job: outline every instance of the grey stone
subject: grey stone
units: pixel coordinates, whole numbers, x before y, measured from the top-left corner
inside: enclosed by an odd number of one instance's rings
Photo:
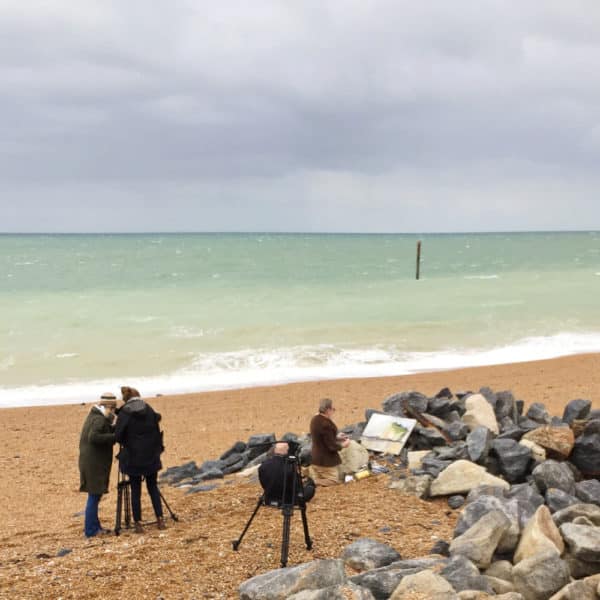
[[[256,576],[242,583],[239,587],[240,600],[285,600],[293,594],[306,590],[322,588],[345,583],[346,579],[343,560],[338,559],[328,560],[318,560],[292,567],[282,568]]]
[[[589,585],[583,581],[575,581],[565,586],[549,599],[552,600],[597,600],[596,593],[594,587]]]
[[[493,577],[503,579],[506,581],[512,582],[512,572],[513,566],[511,562],[507,560],[500,560],[492,563],[489,568],[485,572],[485,574]]]
[[[570,554],[578,559],[589,562],[600,562],[600,528],[586,525],[579,525],[572,523],[565,523],[560,526],[560,532],[569,549]],[[598,569],[600,572],[600,563]]]
[[[518,543],[521,530],[519,515],[519,506],[517,501],[513,499],[500,498],[493,496],[482,495],[465,507],[461,513],[457,522],[454,533],[455,536],[461,536],[471,528],[482,518],[486,515],[494,511],[499,511],[505,516],[508,522],[508,526],[499,540],[497,545],[498,551],[502,553],[511,552],[515,549]]]
[[[572,522],[576,518],[582,516],[587,517],[595,526],[600,526],[600,507],[592,504],[586,504],[582,503],[580,504],[576,504],[556,512],[553,515],[553,520],[558,527],[564,523]]]
[[[525,600],[548,600],[552,595],[570,582],[570,576],[568,565],[560,557],[557,552],[550,551],[537,554],[518,563],[513,569],[513,581],[516,591],[522,594]]]
[[[497,437],[496,439],[512,439],[516,441],[520,440],[526,432],[526,430],[522,429],[516,425],[512,427],[502,431]]]
[[[550,511],[554,513],[570,506],[581,502],[578,498],[557,488],[549,488],[546,492],[545,499],[546,497],[546,503]]]
[[[428,473],[423,475],[415,475],[392,481],[389,486],[391,489],[395,489],[407,494],[413,495],[419,498],[424,499],[429,497],[432,478]]]
[[[492,444],[492,448],[499,460],[501,472],[509,482],[517,482],[522,480],[527,472],[531,459],[531,450],[515,441],[510,439],[496,439]]]
[[[541,403],[536,402],[536,403],[531,404],[526,414],[527,418],[538,423],[544,424],[548,424],[550,421],[550,416],[546,409],[545,405]]]
[[[448,498],[448,503],[449,507],[453,509],[457,509],[461,507],[465,502],[465,497],[461,495],[453,495]]]
[[[520,417],[518,420],[517,425],[522,429],[526,431],[530,431],[539,427],[542,424],[527,417]]]
[[[501,391],[496,394],[496,402],[494,408],[496,416],[499,421],[507,417],[514,421],[518,420],[518,414],[514,397],[511,391]]]
[[[350,581],[355,584],[368,589],[371,591],[376,600],[387,600],[405,576],[417,573],[428,568],[439,568],[440,565],[446,565],[447,559],[434,558],[432,557],[398,561],[387,566],[371,570],[361,574],[351,577]]]
[[[429,474],[434,478],[438,476],[440,472],[441,472],[453,462],[450,460],[440,460],[434,456],[429,455],[423,458],[421,466],[421,470]]]
[[[460,460],[469,458],[466,443],[462,441],[455,441],[450,446],[440,447],[436,447],[433,451],[439,460],[450,461]]]
[[[459,554],[467,558],[480,568],[486,568],[490,565],[492,557],[502,536],[508,531],[511,525],[510,519],[501,510],[495,510],[484,515],[472,526],[461,535],[455,538],[450,545],[450,552],[451,556]]]
[[[466,500],[467,504],[473,502],[478,498],[482,496],[493,496],[502,499],[505,497],[505,492],[509,491],[506,487],[502,487],[493,485],[478,485],[470,490],[467,496]]]
[[[250,437],[247,444],[247,450],[249,451],[248,460],[249,462],[268,451],[272,445],[276,440],[275,434],[255,434]]]
[[[595,575],[599,572],[599,564],[596,562],[591,562],[580,560],[575,557],[568,551],[564,554],[563,558],[567,564],[571,575],[575,579],[579,579],[590,576]]]
[[[581,502],[586,503],[600,505],[600,482],[596,479],[591,479],[582,481],[575,484],[575,495],[579,498]]]
[[[427,410],[427,412],[443,419],[451,412],[455,409],[454,403],[448,398],[443,397],[437,398],[437,397],[429,400]]]
[[[467,436],[469,432],[469,427],[460,420],[459,421],[455,421],[448,424],[445,429],[446,432],[452,440],[458,441],[459,440],[464,440]]]
[[[472,430],[466,438],[466,443],[470,461],[477,463],[482,463],[486,460],[493,440],[493,436],[490,430],[486,427],[480,426]]]
[[[502,579],[486,575],[485,578],[495,594],[500,594],[512,592],[514,591],[514,587],[513,583]]]
[[[217,488],[218,486],[215,484],[199,484],[201,485],[196,485],[188,488],[185,493],[188,494],[193,494],[201,492],[207,492]]]
[[[522,529],[535,513],[538,508],[544,504],[544,498],[540,493],[535,482],[531,482],[513,485],[510,489],[505,492],[506,499],[515,499],[519,508],[519,520]]]
[[[562,420],[566,423],[570,424],[575,420],[586,419],[590,413],[591,405],[591,401],[583,399],[576,399],[569,402],[564,408]]]
[[[576,439],[573,450],[570,457],[570,461],[583,473],[587,475],[596,475],[600,474],[600,433],[596,432],[594,427],[589,427],[589,423],[583,434]],[[591,424],[600,423],[597,421],[592,421]]]
[[[286,600],[374,600],[372,593],[367,589],[356,585],[348,581],[347,583],[335,586],[331,586],[316,590],[305,590],[292,595]]]
[[[418,411],[420,413],[426,412],[428,404],[428,398],[420,392],[412,391],[401,392],[388,397],[383,401],[382,406],[383,409],[386,413],[404,417],[411,416],[404,411],[404,406],[407,406]]]
[[[235,454],[239,455],[245,451],[247,447],[246,443],[242,441],[237,441],[231,448],[226,451],[220,456],[220,460],[226,460],[230,455]]]
[[[341,557],[347,565],[356,570],[362,571],[377,568],[388,565],[396,561],[401,560],[401,555],[394,549],[388,545],[370,538],[360,538],[345,548]]]
[[[418,424],[413,430],[411,437],[412,443],[421,448],[433,448],[436,446],[445,446],[447,442],[441,432],[435,429],[424,427]]]
[[[446,566],[440,571],[440,575],[449,582],[456,591],[469,590],[467,589],[480,590],[489,593],[493,590],[486,579],[481,575],[477,566],[464,556],[456,555],[451,557]]]
[[[444,540],[437,540],[432,547],[429,554],[437,554],[443,556],[449,556],[449,543]]]
[[[533,471],[532,475],[541,493],[545,493],[548,488],[557,488],[569,494],[573,494],[575,489],[575,480],[573,474],[566,464],[558,462],[554,460],[548,460],[538,465]]]

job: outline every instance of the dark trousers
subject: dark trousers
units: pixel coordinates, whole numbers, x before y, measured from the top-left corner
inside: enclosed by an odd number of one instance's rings
[[[131,496],[132,510],[134,521],[141,521],[141,486],[142,476],[130,475],[131,489]],[[151,499],[154,512],[157,518],[163,515],[160,495],[157,483],[157,473],[153,473],[153,474],[145,476],[147,490]]]

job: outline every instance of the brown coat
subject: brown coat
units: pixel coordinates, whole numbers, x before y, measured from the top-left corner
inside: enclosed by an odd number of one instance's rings
[[[317,414],[312,419],[310,425],[310,430],[312,442],[312,464],[324,467],[333,467],[341,464],[341,459],[338,453],[342,446],[336,438],[338,430],[334,422],[330,419],[321,414]]]

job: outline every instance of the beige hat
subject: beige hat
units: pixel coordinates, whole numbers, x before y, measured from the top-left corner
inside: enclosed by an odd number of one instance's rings
[[[112,408],[116,408],[117,403],[116,396],[110,392],[106,392],[101,395],[101,398],[98,404],[104,406]]]

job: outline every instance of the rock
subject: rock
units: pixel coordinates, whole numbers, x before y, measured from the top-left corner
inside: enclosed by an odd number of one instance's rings
[[[220,460],[224,461],[228,458],[233,454],[237,454],[239,455],[245,451],[247,447],[246,443],[241,441],[237,441],[231,448],[226,451],[220,456]]]
[[[568,546],[570,554],[578,559],[589,562],[600,562],[600,528],[586,525],[579,525],[572,523],[565,523],[560,526],[560,532]],[[600,564],[598,568],[600,572]]]
[[[401,556],[396,550],[385,544],[369,538],[360,538],[345,548],[341,557],[344,560],[345,564],[358,571],[364,571],[388,565],[396,561],[401,560]]]
[[[491,431],[486,427],[481,426],[479,427],[475,427],[468,435],[466,439],[468,454],[471,461],[477,463],[483,463],[487,458],[493,439]]]
[[[441,472],[450,465],[452,461],[448,460],[441,460],[433,456],[428,455],[423,459],[422,464],[421,470],[429,474],[433,477],[437,477],[439,474]]]
[[[490,593],[492,592],[492,588],[485,578],[481,575],[478,568],[469,560],[465,557],[460,555],[456,555],[451,557],[447,564],[439,573],[442,577],[448,581],[457,592],[464,590],[478,590]]]
[[[575,484],[575,494],[581,502],[586,503],[600,505],[600,482],[596,479],[590,479],[579,482]]]
[[[466,500],[467,504],[473,502],[482,496],[493,496],[502,499],[506,498],[504,494],[509,492],[511,488],[501,487],[493,485],[480,485],[473,488],[471,490],[468,494]]]
[[[492,563],[489,568],[485,571],[485,575],[497,578],[504,579],[505,581],[512,582],[512,570],[513,566],[511,562],[507,560],[500,560]]]
[[[572,578],[579,579],[597,574],[599,565],[595,562],[582,561],[571,555],[568,550],[564,553],[563,559],[567,564]]]
[[[538,463],[544,462],[547,458],[546,451],[545,449],[529,439],[521,438],[518,443],[530,449],[532,459]]]
[[[489,474],[484,468],[469,461],[463,460],[459,460],[449,466],[431,483],[430,496],[451,495],[465,493],[478,486],[483,484],[506,488],[510,487],[506,481]]]
[[[248,461],[251,461],[268,451],[272,445],[276,440],[275,434],[255,434],[250,437],[247,444],[248,456]]]
[[[65,547],[61,548],[57,551],[56,557],[63,557],[71,553],[73,549],[69,548],[63,548]]]
[[[508,481],[513,483],[522,480],[528,472],[528,468],[531,461],[531,450],[515,441],[510,439],[496,439],[492,444],[492,448],[499,460],[501,472]]]
[[[545,493],[548,488],[557,488],[569,494],[573,494],[575,489],[575,480],[573,474],[566,464],[555,461],[550,459],[542,463],[535,468],[532,473],[534,479],[541,493]]]
[[[541,423],[528,418],[529,417],[519,417],[517,424],[522,430],[528,431],[536,429],[540,426]]]
[[[465,405],[466,411],[462,418],[463,422],[468,425],[471,431],[480,426],[487,427],[490,431],[496,435],[499,433],[499,429],[492,405],[486,399],[482,394],[474,394],[465,398]]]
[[[502,594],[512,592],[514,591],[514,586],[512,583],[502,579],[489,576],[485,576],[485,578],[495,594]]]
[[[600,421],[590,421],[586,426],[582,435],[576,439],[570,460],[582,473],[592,476],[600,475]]]
[[[465,497],[461,495],[453,495],[448,498],[448,503],[449,507],[453,509],[457,509],[461,507],[465,502]]]
[[[452,440],[456,441],[460,440],[464,440],[467,436],[469,432],[469,427],[461,420],[457,421],[454,421],[448,424],[445,428],[446,432]]]
[[[510,489],[506,491],[505,495],[507,499],[513,499],[517,502],[519,510],[519,521],[522,529],[533,516],[538,508],[544,504],[544,497],[539,492],[538,488],[534,482],[513,485]]]
[[[421,469],[422,461],[424,457],[432,452],[429,450],[421,450],[419,451],[409,451],[407,455],[408,459],[408,469],[410,470],[417,469]]]
[[[429,554],[435,554],[447,557],[449,556],[449,543],[444,540],[437,540],[429,552]]]
[[[577,399],[569,402],[565,407],[563,414],[562,420],[570,425],[575,420],[586,419],[590,413],[591,405],[591,400]]]
[[[503,430],[500,434],[496,439],[513,439],[518,442],[526,432],[526,430],[522,429],[516,425],[514,426]]]
[[[518,418],[518,414],[514,397],[511,391],[501,391],[496,394],[496,401],[494,409],[497,420],[500,421],[504,418],[509,417],[514,423]]]
[[[443,419],[447,417],[449,413],[455,409],[455,405],[450,398],[442,397],[437,397],[430,399],[428,403],[427,412],[436,416]]]
[[[207,492],[217,488],[217,484],[198,484],[200,485],[195,485],[188,488],[185,493],[188,494],[193,494],[201,492]]]
[[[414,598],[415,595],[421,594],[430,600],[458,600],[456,593],[450,584],[444,578],[430,570],[425,570],[418,573],[404,577],[398,586],[390,597],[390,600],[400,600]]]
[[[161,481],[165,481],[171,485],[179,482],[183,480],[194,476],[200,473],[200,470],[194,460],[180,466],[170,467],[165,470],[160,474],[159,478]]]
[[[461,513],[454,531],[454,536],[461,536],[481,519],[485,515],[493,511],[501,511],[508,519],[510,524],[506,531],[502,536],[498,544],[498,551],[504,553],[514,551],[518,543],[521,530],[519,516],[519,506],[516,500],[501,498],[493,496],[482,495],[472,502],[469,503]]]
[[[550,416],[546,409],[545,405],[541,403],[536,402],[536,403],[531,404],[526,414],[527,418],[538,423],[546,424],[550,422]]]
[[[518,563],[513,569],[513,581],[516,591],[522,594],[525,600],[546,600],[570,582],[570,576],[568,566],[560,557],[556,551],[539,553]]]
[[[585,504],[581,503],[570,506],[553,514],[553,519],[558,528],[564,523],[571,522],[576,518],[582,516],[587,517],[595,526],[600,526],[600,507],[592,504]]]
[[[533,517],[529,521],[525,527],[521,536],[513,561],[516,564],[541,552],[555,550],[560,556],[564,551],[564,543],[560,533],[553,520],[549,509],[545,506],[540,506]]]
[[[292,567],[282,568],[259,575],[245,581],[239,587],[240,600],[285,600],[293,594],[306,590],[317,589],[345,583],[346,579],[343,560],[338,559],[318,560]]]
[[[317,590],[305,590],[290,596],[287,600],[374,600],[372,593],[368,589],[357,586],[349,582],[349,583],[324,588]]]
[[[526,433],[522,438],[534,442],[545,449],[548,457],[560,460],[566,460],[570,455],[574,447],[575,439],[572,430],[567,427],[561,427],[543,426]]]
[[[423,427],[417,423],[411,435],[411,440],[416,447],[421,448],[433,448],[437,446],[445,446],[447,442],[441,432],[434,428]]]
[[[584,581],[575,581],[565,586],[550,598],[550,600],[597,600],[597,598],[594,586],[588,584]]]
[[[355,584],[369,589],[373,595],[378,600],[387,600],[405,576],[417,573],[426,569],[438,568],[446,563],[448,559],[432,558],[421,558],[409,560],[402,560],[380,568],[371,570],[361,574],[351,577],[350,581]]]
[[[439,460],[450,461],[469,459],[466,442],[460,441],[454,441],[450,446],[440,447],[436,447],[433,451]]]
[[[432,478],[428,473],[423,475],[416,475],[392,481],[389,486],[391,489],[395,489],[401,492],[415,496],[419,498],[424,499],[429,497]]]
[[[546,503],[551,513],[554,513],[567,507],[581,502],[578,498],[556,488],[549,488],[546,492],[545,499],[546,497]]]
[[[404,417],[410,417],[411,415],[407,414],[404,409],[404,405],[416,410],[420,413],[427,412],[428,398],[421,393],[414,391],[409,391],[407,392],[401,392],[388,397],[383,401],[382,406],[384,412],[392,415]]]
[[[494,510],[481,517],[477,522],[461,535],[452,540],[450,547],[450,552],[451,556],[459,554],[469,559],[479,568],[487,568],[502,536],[510,527],[511,521],[502,511]]]

